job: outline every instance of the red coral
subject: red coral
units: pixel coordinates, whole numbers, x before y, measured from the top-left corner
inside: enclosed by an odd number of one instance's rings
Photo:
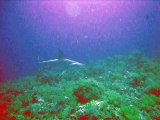
[[[84,88],[81,88],[79,89],[78,90],[74,92],[74,94],[77,98],[78,102],[83,103],[81,104],[86,104],[88,102],[92,100],[90,98],[86,98],[84,94],[82,93],[83,89]]]
[[[13,116],[11,117],[9,117],[8,120],[17,120],[17,118]]]
[[[160,120],[160,117],[157,117],[157,116],[152,119],[154,120]]]
[[[80,116],[82,117],[78,118],[78,120],[89,120],[88,116]]]
[[[0,107],[0,114],[2,114],[7,107],[6,108],[7,104],[5,103],[3,104],[1,104]]]
[[[22,104],[22,108],[23,106],[24,108],[28,106],[29,106],[29,102],[23,102]]]
[[[32,99],[32,103],[37,103],[38,101],[34,96]]]
[[[151,89],[146,93],[151,94],[153,94],[157,96],[158,97],[160,97],[160,89],[157,89],[153,88]]]
[[[26,110],[24,113],[25,116],[32,116],[31,110]]]
[[[24,94],[24,92],[23,91],[19,91],[10,89],[6,91],[6,94],[10,94],[10,93],[14,94],[15,97],[19,95],[20,94]]]
[[[157,96],[158,97],[160,97],[160,89],[153,89],[152,88],[151,93]]]
[[[90,116],[92,119],[93,120],[98,120],[98,118],[94,116],[91,117],[91,115],[84,115],[86,116],[82,116],[77,119],[80,120],[89,120]]]
[[[7,118],[8,114],[9,113],[5,113],[5,111],[7,108],[7,104],[5,103],[1,104],[0,105],[0,116],[3,118]]]
[[[6,97],[2,99],[4,101],[8,103],[11,103],[12,101],[13,100],[9,97]]]
[[[41,114],[41,115],[45,113],[46,112],[41,111],[37,113],[40,114]]]
[[[2,99],[4,94],[2,93],[0,93],[0,99]]]
[[[19,112],[18,110],[12,109],[12,112],[16,114],[20,113]]]
[[[98,120],[98,118],[93,116],[92,119],[93,120]]]

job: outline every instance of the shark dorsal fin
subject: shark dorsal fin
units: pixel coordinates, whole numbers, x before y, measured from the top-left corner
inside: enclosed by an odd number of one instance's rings
[[[64,54],[62,50],[58,50],[58,52],[57,56],[59,60],[65,59],[64,58]]]

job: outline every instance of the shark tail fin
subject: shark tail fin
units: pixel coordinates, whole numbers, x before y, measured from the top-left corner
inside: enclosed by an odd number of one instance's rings
[[[65,56],[64,55],[63,51],[59,49],[57,55],[57,56],[59,60],[64,59]]]

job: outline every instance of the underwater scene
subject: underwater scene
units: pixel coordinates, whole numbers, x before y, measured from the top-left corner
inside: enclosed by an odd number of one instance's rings
[[[21,1],[15,0],[11,1],[1,0],[0,3],[0,120],[160,120],[160,1],[156,0],[65,0],[25,0]]]

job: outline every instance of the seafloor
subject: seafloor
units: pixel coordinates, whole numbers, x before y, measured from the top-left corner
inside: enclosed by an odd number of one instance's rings
[[[141,53],[137,52],[128,56],[115,56],[109,57],[104,60],[98,61],[92,61],[88,64],[83,67],[78,67],[70,68],[64,71],[59,73],[52,71],[40,71],[34,76],[29,76],[22,78],[18,80],[11,80],[4,83],[0,85],[0,120],[59,120],[160,120],[160,58],[150,58],[145,56]]]

